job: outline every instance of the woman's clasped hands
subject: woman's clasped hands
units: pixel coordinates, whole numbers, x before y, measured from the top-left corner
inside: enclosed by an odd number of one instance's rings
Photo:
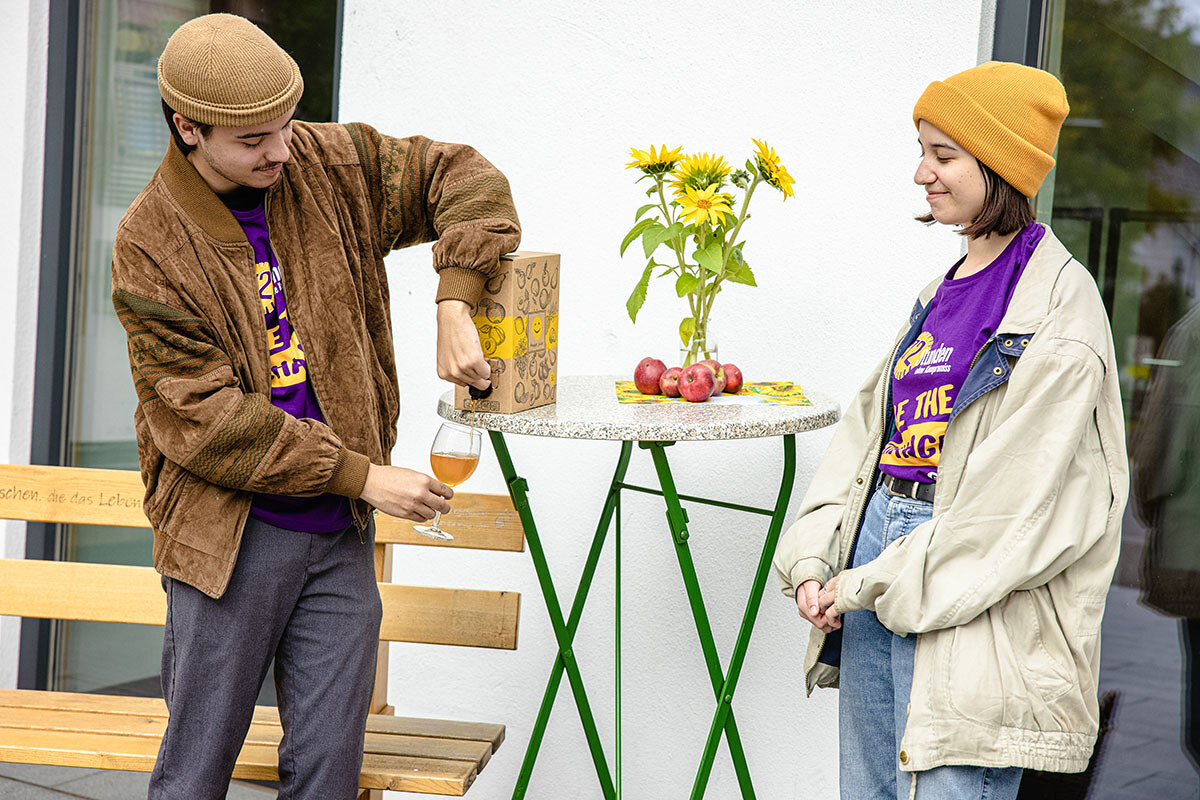
[[[797,607],[801,616],[823,632],[828,633],[841,628],[842,622],[839,614],[833,608],[836,593],[837,575],[823,586],[816,580],[805,581],[796,592]]]

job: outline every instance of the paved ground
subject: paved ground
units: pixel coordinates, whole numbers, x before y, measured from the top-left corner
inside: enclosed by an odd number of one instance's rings
[[[1116,585],[1110,592],[1102,634],[1101,693],[1115,688],[1121,692],[1115,717],[1115,726],[1107,742],[1089,800],[1197,800],[1200,796],[1200,777],[1181,751],[1182,666],[1178,621],[1151,612],[1137,604],[1137,590]]]
[[[70,797],[79,800],[135,800],[146,797],[149,774],[143,773],[110,771],[34,765],[0,764],[0,797],[4,800],[63,800]],[[275,796],[274,790],[259,786],[235,781],[227,796],[228,800],[264,800]]]

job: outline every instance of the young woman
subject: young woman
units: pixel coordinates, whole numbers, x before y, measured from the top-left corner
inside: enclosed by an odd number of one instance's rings
[[[922,154],[913,180],[925,189],[930,211],[922,220],[961,227],[968,254],[921,292],[909,320],[848,407],[793,524],[782,537],[774,562],[785,593],[813,627],[805,663],[807,688],[838,686],[842,799],[1005,800],[1016,796],[1023,769],[1082,772],[1091,755],[1098,724],[1097,684],[1101,614],[1116,561],[1128,480],[1118,376],[1109,324],[1093,279],[1045,226],[1034,222],[1029,203],[1054,163],[1052,155],[1068,106],[1062,84],[1046,71],[993,61],[929,85],[913,110]]]

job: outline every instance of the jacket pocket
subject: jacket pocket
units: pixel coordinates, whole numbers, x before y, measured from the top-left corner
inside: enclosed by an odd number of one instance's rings
[[[1053,702],[1074,688],[1073,671],[1066,666],[1073,663],[1070,649],[1047,590],[1043,586],[1032,590],[1015,592],[1000,603],[1005,629],[1013,639],[1020,666],[1028,682],[1035,687],[1046,702]]]
[[[1044,587],[1036,590],[1015,592],[969,623],[955,628],[948,656],[944,664],[948,700],[958,714],[982,724],[1045,731],[1069,730],[1073,713],[1061,707],[1060,701],[1069,694],[1073,697],[1078,694],[1076,682],[1066,665],[1074,663]]]
[[[153,527],[162,531],[166,530],[166,523],[178,503],[189,473],[179,465],[168,459],[163,459],[155,480],[154,491],[146,500],[144,505],[146,514]]]

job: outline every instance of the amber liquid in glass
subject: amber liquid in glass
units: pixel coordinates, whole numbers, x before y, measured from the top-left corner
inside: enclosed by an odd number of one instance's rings
[[[434,475],[440,481],[450,486],[455,486],[467,480],[474,472],[478,463],[478,456],[460,453],[430,453],[431,464]]]

